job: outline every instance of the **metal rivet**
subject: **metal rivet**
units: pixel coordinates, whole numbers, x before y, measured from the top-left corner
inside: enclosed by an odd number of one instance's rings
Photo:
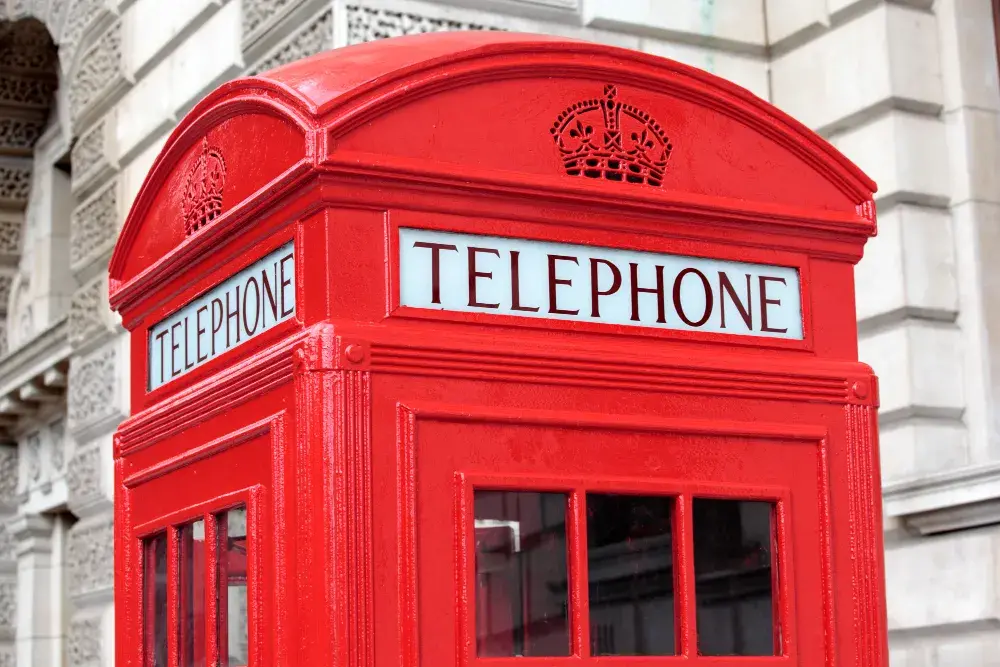
[[[346,359],[352,363],[358,363],[363,362],[365,355],[364,349],[359,345],[355,344],[351,344],[346,347],[344,354]]]

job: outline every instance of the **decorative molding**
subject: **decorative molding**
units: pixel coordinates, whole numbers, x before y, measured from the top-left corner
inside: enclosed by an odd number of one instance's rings
[[[854,606],[854,638],[857,643],[854,666],[887,665],[886,624],[883,581],[884,575],[881,526],[881,500],[878,496],[879,479],[877,445],[874,436],[877,420],[875,407],[865,405],[850,405],[845,407],[849,460],[848,490],[851,551],[851,596]]]
[[[439,17],[434,17],[387,9],[369,7],[356,4],[346,6],[347,20],[347,44],[354,44],[400,36],[433,32],[471,30],[504,30],[500,27]]]
[[[109,513],[81,521],[73,526],[68,532],[66,557],[69,573],[67,580],[71,597],[77,598],[91,594],[107,593],[110,600],[113,584],[113,518]]]
[[[68,357],[70,352],[67,336],[67,319],[61,319],[10,354],[0,359],[0,397],[12,394],[17,395],[22,386],[50,373],[63,364]],[[59,378],[52,376],[48,385],[53,386],[51,382],[59,383]]]
[[[371,342],[370,369],[387,372],[459,378],[503,378],[511,381],[556,385],[600,387],[662,392],[785,400],[809,400],[826,403],[843,404],[855,400],[849,390],[853,382],[849,376],[859,371],[856,364],[806,372],[789,367],[784,369],[693,367],[677,359],[657,359],[639,355],[628,357],[619,354],[606,361],[582,356],[565,349],[508,351],[485,343],[480,347],[470,340],[464,345],[466,349],[408,345],[398,341],[380,340]]]
[[[122,31],[121,22],[117,21],[94,42],[82,55],[79,67],[69,81],[69,97],[71,120],[74,127],[82,126],[85,115],[91,115],[101,102],[110,102],[117,98],[131,83],[123,71],[122,48]]]
[[[283,340],[262,352],[253,365],[236,364],[212,377],[211,382],[202,381],[161,400],[148,409],[139,411],[119,426],[114,457],[122,456],[140,447],[146,447],[223,412],[292,380],[293,366],[291,351],[315,330],[306,330]]]
[[[70,622],[67,639],[67,651],[70,665],[74,667],[87,667],[100,665],[102,660],[101,645],[102,630],[100,617],[86,617],[74,619]]]
[[[86,343],[93,343],[98,341],[113,330],[106,314],[107,308],[107,289],[106,276],[102,273],[76,291],[71,298],[69,316],[69,344],[78,350]]]
[[[341,371],[333,372],[333,403],[340,419],[335,420],[333,439],[333,456],[336,468],[343,471],[343,476],[335,483],[331,477],[325,488],[332,488],[334,514],[332,521],[335,530],[333,563],[347,563],[347,586],[338,588],[333,608],[339,610],[341,617],[335,626],[347,628],[347,640],[358,651],[350,664],[356,667],[368,667],[374,664],[375,647],[372,632],[374,602],[372,593],[374,580],[371,469],[372,446],[371,421],[371,374],[367,371]],[[309,434],[312,440],[324,440],[321,427]],[[315,381],[323,381],[327,375],[313,373]],[[319,394],[319,388],[312,386],[313,397]],[[312,359],[322,356],[313,351]]]
[[[327,9],[311,19],[305,26],[276,48],[267,54],[248,70],[248,75],[254,76],[297,60],[302,59],[329,49],[333,47],[333,14],[331,9]]]
[[[74,210],[71,223],[70,256],[71,269],[76,272],[95,260],[111,251],[117,236],[119,226],[118,193],[118,180],[116,177]]]
[[[921,534],[929,535],[956,530],[975,528],[1000,523],[1000,463],[992,462],[922,476],[918,478],[886,484],[882,489],[886,516],[902,519],[906,525]]]

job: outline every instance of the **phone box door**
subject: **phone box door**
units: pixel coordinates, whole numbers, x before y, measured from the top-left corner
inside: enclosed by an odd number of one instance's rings
[[[758,656],[765,663],[814,665],[823,662],[824,619],[816,610],[823,596],[822,507],[821,432],[751,425],[739,427],[668,419],[591,416],[550,411],[455,411],[415,408],[406,445],[413,472],[412,500],[416,511],[416,575],[420,585],[414,631],[421,638],[420,665],[457,664],[472,665],[536,658],[548,665],[632,656],[656,663],[680,656],[713,658],[713,664],[746,664],[746,656]],[[799,609],[796,599],[810,601]]]

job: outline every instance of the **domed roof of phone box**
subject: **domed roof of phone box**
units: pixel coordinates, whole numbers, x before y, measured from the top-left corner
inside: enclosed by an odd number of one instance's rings
[[[874,233],[873,182],[818,135],[748,91],[708,73],[666,59],[624,49],[561,38],[499,32],[451,32],[389,39],[333,50],[261,74],[228,82],[202,100],[172,132],[136,197],[111,259],[111,296],[116,308],[123,300],[122,290],[139,276],[169,270],[190,246],[217,243],[260,210],[296,193],[310,179],[347,176],[424,183],[429,187],[472,189],[549,201],[574,197],[617,202],[641,215],[682,214],[692,219],[725,208],[796,229],[813,226],[813,233],[868,237]],[[600,151],[615,140],[623,152],[624,164]]]

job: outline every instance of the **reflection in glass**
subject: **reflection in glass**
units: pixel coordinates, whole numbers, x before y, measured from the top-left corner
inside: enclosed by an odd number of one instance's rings
[[[205,639],[204,635],[205,619],[205,525],[202,519],[181,527],[179,533],[179,552],[180,582],[178,594],[179,618],[179,659],[182,667],[203,667],[205,663]]]
[[[539,656],[567,656],[570,652],[568,616],[569,612],[567,567],[566,521],[567,495],[557,493],[498,491],[476,491],[474,500],[476,589],[475,593],[477,654],[484,657]]]
[[[168,658],[167,645],[167,534],[160,533],[143,541],[143,627],[144,663],[146,667],[167,667]]]
[[[672,655],[675,651],[674,639],[675,629],[672,541],[672,499],[668,497],[646,497],[622,495],[587,494],[587,532],[591,649],[592,655]]]
[[[711,499],[694,499],[693,504],[693,524],[698,635],[698,650],[701,655],[718,656],[769,656],[778,654],[775,638],[774,610],[773,533],[772,523],[773,505],[767,502]]]
[[[220,663],[224,667],[241,667],[247,665],[249,657],[248,636],[247,575],[247,519],[245,507],[237,507],[217,515],[218,553],[218,624]]]

